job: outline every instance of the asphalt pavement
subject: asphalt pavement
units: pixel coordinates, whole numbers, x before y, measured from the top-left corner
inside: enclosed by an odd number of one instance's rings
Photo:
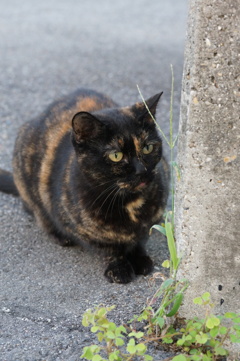
[[[158,120],[164,131],[168,132],[168,126],[171,80],[170,64],[173,65],[175,81],[174,106],[175,134],[177,133],[187,12],[187,0],[151,0],[113,1],[80,0],[43,0],[39,2],[28,0],[0,0],[0,166],[11,171],[11,160],[14,142],[19,126],[41,112],[52,101],[80,87],[91,88],[109,95],[120,105],[130,105],[140,99],[136,85],[138,84],[145,98],[149,97],[160,91],[164,92],[158,111]],[[19,199],[0,193],[0,271],[0,361],[74,361],[79,359],[83,347],[93,342],[94,338],[90,332],[81,325],[82,314],[86,309],[98,304],[117,305],[110,318],[119,324],[140,312],[158,285],[151,281],[151,277],[139,277],[128,285],[109,284],[103,276],[104,267],[100,254],[83,251],[79,248],[63,248],[58,245],[36,225],[35,221],[24,212]],[[148,250],[155,263],[155,272],[161,272],[161,262],[168,257],[166,241],[156,233],[148,243]],[[170,354],[151,347],[154,360],[164,359]]]

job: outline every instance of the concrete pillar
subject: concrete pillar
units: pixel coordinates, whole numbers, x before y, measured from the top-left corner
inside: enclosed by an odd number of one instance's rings
[[[240,53],[240,0],[190,0],[187,41],[186,46],[181,111],[178,161],[181,171],[181,180],[177,181],[176,198],[176,235],[178,251],[183,254],[183,258],[178,277],[185,277],[190,280],[191,284],[189,288],[182,313],[185,317],[193,316],[195,310],[193,306],[192,299],[206,291],[210,292],[216,307],[216,312],[221,314],[227,311],[240,312]]]

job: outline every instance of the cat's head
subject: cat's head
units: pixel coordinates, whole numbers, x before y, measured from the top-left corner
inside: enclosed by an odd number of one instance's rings
[[[137,103],[132,106],[123,108],[111,108],[91,113],[85,112],[79,112],[73,118],[72,122],[73,132],[73,143],[81,170],[90,182],[102,184],[112,183],[117,185],[120,189],[128,190],[132,192],[141,191],[154,179],[155,169],[162,156],[162,143],[153,118],[155,115],[157,104],[162,94],[163,93],[159,93],[147,100],[146,104],[149,110],[149,112],[143,102]],[[148,113],[151,112],[152,116]]]

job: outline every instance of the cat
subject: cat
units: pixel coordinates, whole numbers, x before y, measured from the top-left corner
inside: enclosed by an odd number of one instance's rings
[[[13,174],[4,170],[0,170],[0,191],[20,196],[27,211],[34,215],[37,221],[49,234],[54,236],[63,246],[77,244],[101,247],[104,251],[107,266],[104,274],[109,282],[127,283],[133,280],[136,275],[147,275],[153,270],[153,263],[145,250],[150,227],[159,221],[164,211],[168,194],[168,165],[162,154],[162,142],[155,124],[144,103],[140,102],[128,107],[118,107],[116,103],[106,96],[95,91],[80,89],[49,106],[41,115],[26,123],[20,129],[15,144],[13,156]],[[147,100],[146,104],[154,117],[162,92]]]

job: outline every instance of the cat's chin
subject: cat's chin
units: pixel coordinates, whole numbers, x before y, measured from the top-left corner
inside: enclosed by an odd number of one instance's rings
[[[145,190],[152,182],[153,181],[153,177],[149,177],[147,178],[148,177],[141,179],[137,182],[133,183],[130,187],[132,190],[133,191],[137,192],[141,191],[140,192]]]

